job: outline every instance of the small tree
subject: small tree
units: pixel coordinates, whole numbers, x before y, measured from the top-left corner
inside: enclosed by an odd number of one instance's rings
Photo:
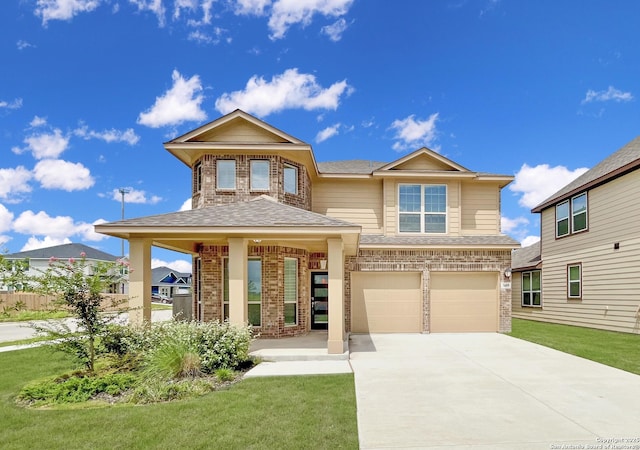
[[[11,291],[16,290],[21,290],[23,291],[30,290],[29,280],[30,278],[28,273],[29,267],[29,263],[28,259],[20,260],[8,260],[1,255],[0,256],[0,286],[4,286]]]
[[[115,263],[103,262],[88,265],[84,251],[78,260],[71,258],[67,260],[50,259],[48,269],[42,273],[41,277],[35,278],[36,290],[42,293],[56,296],[59,305],[69,310],[75,318],[77,329],[72,329],[65,321],[50,322],[44,327],[36,326],[37,330],[44,333],[56,341],[55,345],[61,350],[75,356],[85,367],[90,374],[94,372],[96,358],[101,351],[98,347],[99,339],[116,315],[105,314],[108,307],[116,308],[126,300],[116,301],[104,293],[110,285],[121,281],[122,274],[121,266],[125,263],[119,260]]]

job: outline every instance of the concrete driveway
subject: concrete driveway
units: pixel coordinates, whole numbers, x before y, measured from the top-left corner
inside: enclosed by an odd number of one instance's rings
[[[411,448],[422,449],[450,449],[461,448],[487,449],[619,448],[640,449],[640,377],[629,373],[504,335],[492,333],[471,334],[405,334],[351,335],[350,360],[355,377],[360,448],[365,449]]]

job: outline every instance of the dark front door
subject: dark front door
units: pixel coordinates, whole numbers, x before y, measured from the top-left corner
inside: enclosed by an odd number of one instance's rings
[[[328,325],[328,272],[312,272],[311,293],[311,329],[327,329]]]

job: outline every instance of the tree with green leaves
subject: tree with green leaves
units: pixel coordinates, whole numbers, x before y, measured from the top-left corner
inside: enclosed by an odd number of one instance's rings
[[[0,255],[0,286],[12,291],[27,291],[31,289],[30,282],[29,284],[30,277],[28,273],[29,269],[29,263],[28,259],[20,260],[9,260]]]

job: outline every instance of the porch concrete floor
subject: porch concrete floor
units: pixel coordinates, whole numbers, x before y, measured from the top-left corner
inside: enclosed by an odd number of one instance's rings
[[[250,355],[258,357],[264,361],[325,361],[348,360],[349,356],[348,350],[341,354],[329,354],[327,350],[327,343],[328,335],[327,331],[311,331],[305,335],[297,337],[289,337],[274,339],[267,338],[263,339],[257,339],[250,345]]]

